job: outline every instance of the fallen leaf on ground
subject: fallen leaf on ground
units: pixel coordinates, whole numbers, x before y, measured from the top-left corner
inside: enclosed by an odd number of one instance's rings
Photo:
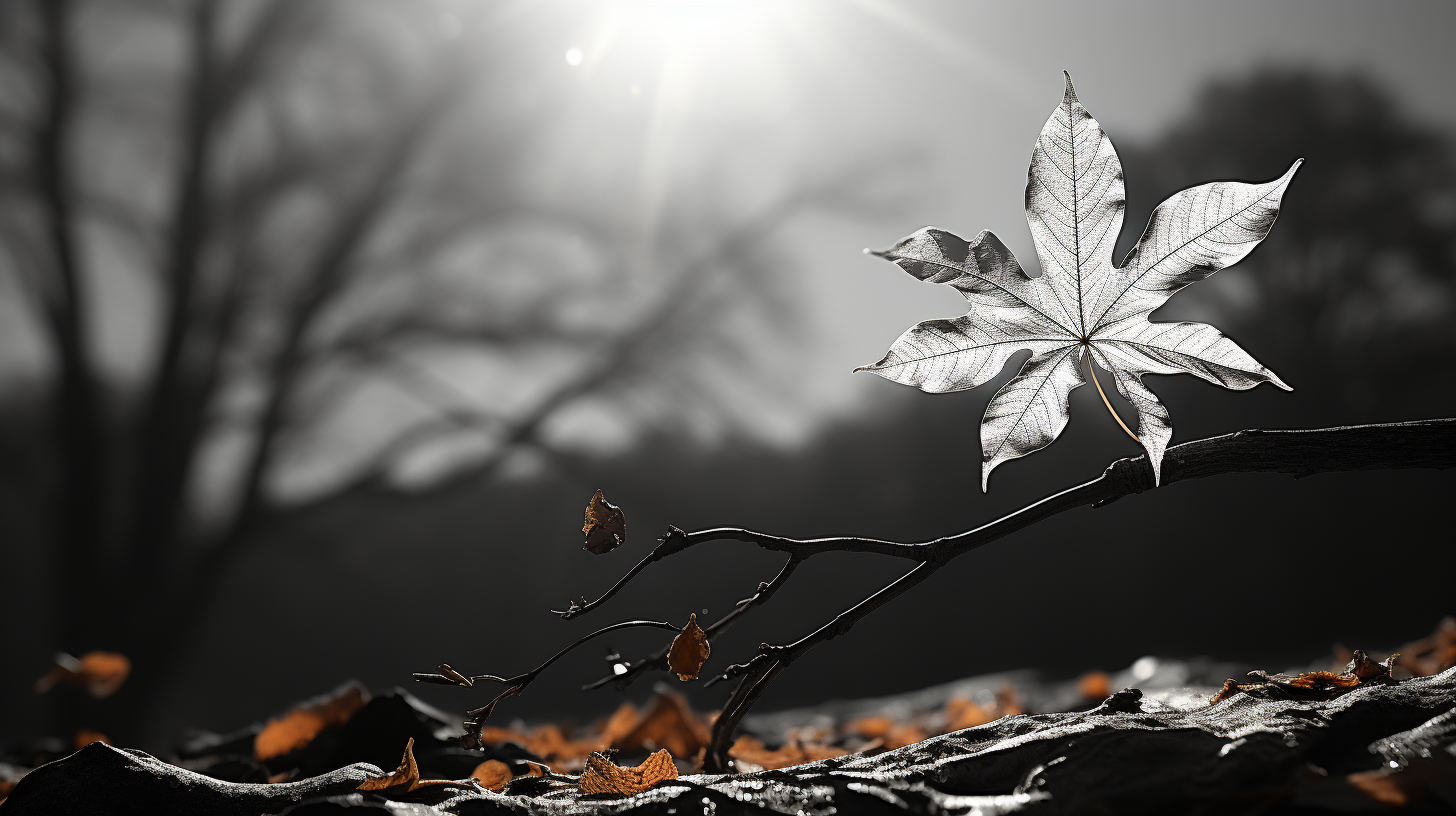
[[[582,531],[585,537],[584,549],[594,554],[604,554],[616,548],[625,542],[625,517],[621,508],[608,502],[604,499],[602,491],[598,489],[591,498],[585,510],[585,519]]]
[[[624,701],[605,722],[600,735],[603,748],[609,748],[632,732],[642,722],[643,716],[630,701]]]
[[[1104,700],[1112,694],[1111,679],[1105,672],[1097,671],[1092,671],[1081,676],[1077,683],[1078,692],[1085,700]]]
[[[945,704],[945,732],[956,731],[981,725],[994,721],[997,717],[971,700],[964,697],[954,697]]]
[[[791,767],[814,761],[848,755],[849,750],[820,744],[803,744],[793,739],[777,749],[767,749],[763,742],[749,735],[744,735],[737,738],[729,751],[729,756],[736,760],[753,764],[765,770],[770,770]]]
[[[501,791],[514,775],[507,764],[498,760],[487,760],[476,767],[471,774],[484,788],[497,792]]]
[[[78,750],[94,742],[101,742],[108,745],[112,744],[110,739],[103,733],[90,729],[82,728],[77,730],[73,738],[73,747]]]
[[[407,742],[403,758],[399,767],[395,770],[379,776],[371,776],[360,783],[356,789],[366,791],[383,790],[403,787],[405,792],[410,792],[425,786],[438,785],[461,784],[453,780],[421,779],[419,773],[418,766],[412,751],[414,740],[411,736]]]
[[[34,691],[39,694],[47,692],[59,682],[65,682],[82,688],[91,696],[99,699],[111,696],[124,684],[131,670],[131,662],[125,655],[115,652],[91,651],[78,658],[66,653],[57,653],[54,657],[54,666],[33,685]]]
[[[1456,617],[1447,617],[1441,621],[1436,630],[1430,636],[1405,645],[1400,650],[1400,657],[1395,664],[1406,669],[1416,676],[1428,676],[1437,674],[1456,665]]]
[[[1389,673],[1399,655],[1393,655],[1382,663],[1370,660],[1364,652],[1356,649],[1344,673],[1338,674],[1327,671],[1314,671],[1291,675],[1277,674],[1271,675],[1259,670],[1248,672],[1252,682],[1240,684],[1231,679],[1226,680],[1219,692],[1210,700],[1210,704],[1216,704],[1240,693],[1256,691],[1301,698],[1328,699],[1363,685],[1395,682]]]
[[[254,739],[254,755],[257,760],[262,761],[285,755],[306,746],[325,728],[344,724],[369,701],[368,692],[358,685],[351,683],[322,698],[318,698],[291,710],[281,718],[272,718]]]
[[[568,768],[580,767],[590,753],[604,747],[599,741],[594,739],[578,740],[571,738],[562,727],[554,724],[546,724],[535,729],[522,744],[530,752],[554,765],[563,765]]]
[[[682,696],[674,693],[658,692],[637,726],[610,746],[629,754],[666,749],[675,756],[691,757],[708,744],[710,737],[709,727],[691,708]]]
[[[480,730],[480,741],[485,745],[497,745],[507,742],[512,742],[524,747],[530,738],[527,734],[515,730],[493,726],[486,726]]]
[[[701,669],[711,654],[711,649],[705,632],[696,624],[696,614],[692,613],[684,628],[672,641],[668,655],[669,668],[683,681],[696,679]]]
[[[668,750],[658,750],[636,767],[622,767],[615,764],[606,756],[600,753],[593,753],[587,758],[585,771],[578,780],[578,787],[585,793],[607,793],[627,796],[642,792],[664,781],[678,778],[678,770]]]

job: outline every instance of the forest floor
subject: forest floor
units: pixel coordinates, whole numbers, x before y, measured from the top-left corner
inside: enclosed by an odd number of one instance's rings
[[[736,773],[716,776],[699,772],[712,718],[663,685],[643,709],[626,702],[609,717],[580,730],[556,723],[485,728],[483,748],[462,748],[460,717],[438,711],[400,688],[373,693],[352,682],[270,719],[224,734],[193,732],[163,758],[108,744],[104,735],[84,731],[69,741],[41,740],[0,753],[0,813],[356,814],[613,813],[781,813],[796,816],[871,813],[1170,813],[1456,812],[1456,619],[1447,619],[1429,636],[1384,653],[1349,652],[1324,658],[1303,670],[1277,675],[1219,662],[1141,659],[1122,672],[1051,682],[1030,671],[977,677],[897,696],[748,716],[731,751]],[[114,656],[85,655],[55,669],[42,684],[72,682],[101,692],[125,679]]]

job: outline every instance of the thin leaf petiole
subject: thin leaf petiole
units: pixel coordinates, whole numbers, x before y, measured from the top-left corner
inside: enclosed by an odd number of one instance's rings
[[[1089,349],[1084,349],[1084,357],[1087,363],[1087,367],[1093,381],[1104,404],[1118,424],[1128,435],[1140,444],[1141,440],[1130,430],[1110,403],[1095,374],[1095,366]]]

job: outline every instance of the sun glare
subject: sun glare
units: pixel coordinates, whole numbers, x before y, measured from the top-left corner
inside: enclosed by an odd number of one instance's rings
[[[572,67],[577,67],[581,65],[584,59],[584,53],[581,48],[573,46],[567,49],[564,56],[566,63]]]

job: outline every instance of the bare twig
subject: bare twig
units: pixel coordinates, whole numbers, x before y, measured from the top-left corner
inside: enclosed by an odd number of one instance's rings
[[[711,682],[741,677],[739,685],[715,723],[705,769],[720,772],[728,770],[727,752],[738,723],[777,675],[813,647],[849,631],[859,620],[936,572],[952,559],[1064,511],[1088,505],[1096,507],[1154,488],[1154,475],[1145,455],[1114,461],[1100,477],[1048,497],[980,527],[930,541],[902,543],[848,536],[813,539],[793,539],[727,526],[688,533],[672,527],[654,550],[597,600],[575,605],[560,613],[565,619],[580,616],[607,601],[648,565],[706,540],[736,540],[792,555],[781,574],[745,604],[758,606],[783,584],[799,562],[823,552],[842,551],[892,555],[920,562],[910,571],[808,635],[788,645],[763,645],[750,661],[731,666]],[[1249,430],[1169,447],[1164,457],[1162,479],[1166,483],[1240,472],[1278,472],[1303,477],[1314,473],[1399,468],[1448,468],[1456,466],[1456,418],[1305,430]],[[637,663],[643,671],[656,665],[656,656]],[[733,613],[721,624],[739,616]]]
[[[473,687],[475,681],[484,680],[506,684],[506,688],[484,706],[467,712],[469,719],[465,722],[468,730],[464,739],[468,747],[480,747],[481,730],[496,705],[505,698],[520,695],[543,671],[569,652],[599,636],[615,631],[630,628],[655,628],[678,632],[681,628],[667,622],[647,620],[630,620],[613,624],[588,634],[562,649],[535,668],[525,673],[508,678],[491,675],[465,676],[445,663],[441,664],[439,673],[416,673],[412,676],[416,681],[440,685],[452,685]]]
[[[772,581],[759,584],[755,594],[738,602],[733,609],[718,620],[704,629],[704,635],[710,640],[728,629],[735,622],[753,608],[767,602],[786,581],[802,561],[801,557],[791,556],[779,573]],[[648,657],[634,662],[621,664],[624,671],[620,674],[609,675],[584,686],[582,690],[592,690],[615,682],[619,688],[623,688],[649,670],[655,669],[665,671],[669,668],[667,660],[668,646]]]

